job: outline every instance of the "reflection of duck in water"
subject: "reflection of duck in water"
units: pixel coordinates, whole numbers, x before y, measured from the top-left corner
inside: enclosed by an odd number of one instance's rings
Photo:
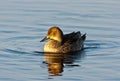
[[[48,65],[48,69],[49,73],[54,75],[57,76],[61,75],[61,74],[63,71],[63,64],[61,63],[51,63],[49,64]]]
[[[57,76],[61,75],[61,74],[63,71],[63,55],[61,54],[55,54],[49,53],[45,53],[45,63],[49,64],[48,65],[48,72],[53,75]]]
[[[53,26],[55,27],[51,27],[48,31],[47,35],[43,40],[42,38],[41,42],[45,40],[50,39],[45,45],[44,48],[44,52],[59,53],[66,53],[76,51],[82,50],[84,46],[84,41],[86,37],[86,34],[82,35],[81,34],[78,30],[78,32],[75,32],[67,34],[64,35],[61,29],[57,27]]]
[[[55,54],[49,53],[45,53],[45,57],[43,58],[45,58],[45,62],[43,63],[47,63],[48,67],[48,72],[51,74],[49,75],[60,76],[64,70],[64,66],[70,66],[71,67],[76,66],[80,66],[78,64],[74,64],[75,59],[76,60],[79,60],[85,55],[84,52],[73,52],[75,53],[63,54],[57,54],[53,53]]]

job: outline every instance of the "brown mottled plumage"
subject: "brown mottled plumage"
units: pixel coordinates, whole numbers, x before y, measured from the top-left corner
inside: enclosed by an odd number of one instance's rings
[[[82,50],[84,46],[84,41],[86,38],[86,34],[82,35],[81,34],[78,30],[78,32],[74,32],[67,34],[63,34],[62,30],[58,27],[54,26],[55,27],[51,27],[48,31],[47,35],[43,40],[42,38],[41,42],[46,40],[49,39],[51,39],[45,44],[44,48],[44,52],[57,53],[65,53],[77,51]]]

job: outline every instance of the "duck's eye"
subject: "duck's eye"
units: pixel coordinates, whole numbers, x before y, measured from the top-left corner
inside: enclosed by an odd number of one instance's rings
[[[56,32],[53,32],[53,36],[57,35],[56,34]]]

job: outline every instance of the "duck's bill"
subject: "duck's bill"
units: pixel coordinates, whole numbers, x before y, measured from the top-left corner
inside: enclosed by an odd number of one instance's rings
[[[49,39],[50,38],[44,37],[46,38],[44,38],[39,42],[42,42]]]

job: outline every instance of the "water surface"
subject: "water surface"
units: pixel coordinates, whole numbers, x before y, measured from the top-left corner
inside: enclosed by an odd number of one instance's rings
[[[120,7],[120,0],[99,0],[101,1],[93,0],[58,0],[23,0],[1,0],[0,3],[0,81],[44,81],[48,80],[63,81],[119,81],[120,79],[120,51],[120,13],[119,9]],[[68,55],[58,54],[59,55],[52,54],[48,54],[40,53],[43,52],[43,46],[45,43],[38,42],[45,36],[47,31],[51,26],[58,26],[62,29],[64,33],[67,33],[75,31],[81,31],[82,34],[87,33],[87,38],[85,42],[85,48],[82,52],[72,53]]]

